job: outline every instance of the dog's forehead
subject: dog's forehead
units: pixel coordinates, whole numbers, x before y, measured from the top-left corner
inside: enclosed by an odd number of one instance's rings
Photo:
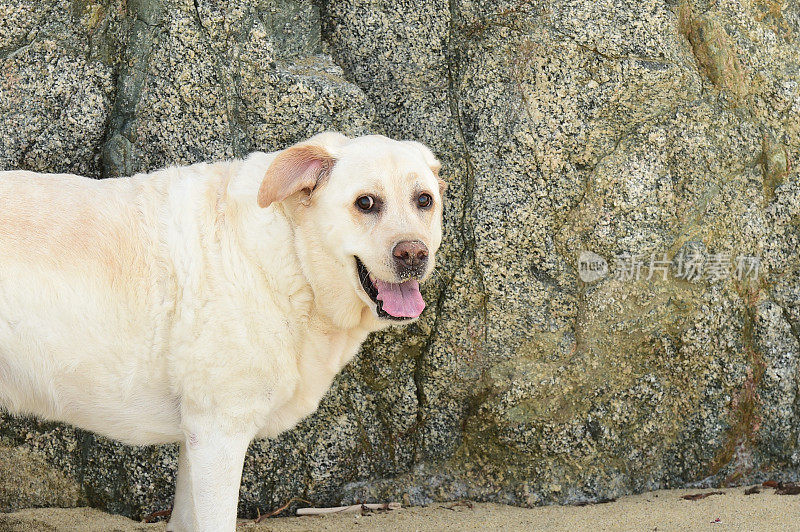
[[[355,139],[342,148],[339,155],[337,165],[341,167],[349,182],[361,185],[371,185],[383,188],[389,183],[400,187],[429,185],[428,181],[436,180],[419,149],[401,142],[378,136],[372,136]]]

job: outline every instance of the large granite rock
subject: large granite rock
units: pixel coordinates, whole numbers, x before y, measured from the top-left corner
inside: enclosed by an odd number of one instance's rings
[[[81,488],[75,478],[70,478],[47,462],[41,455],[23,446],[10,446],[0,439],[0,498],[0,511],[13,511],[24,508],[57,506],[62,507],[73,507],[82,503],[80,496]]]
[[[800,10],[796,2],[558,0],[554,2],[483,1],[261,0],[131,0],[23,2],[0,0],[0,167],[77,172],[98,177],[123,175],[168,164],[237,156],[255,149],[275,149],[328,128],[354,135],[370,131],[426,142],[441,156],[450,186],[442,264],[426,290],[430,308],[416,326],[375,335],[335,384],[317,414],[275,440],[254,443],[246,461],[240,511],[252,515],[298,496],[322,504],[392,497],[411,503],[467,498],[525,504],[572,502],[661,487],[742,482],[765,477],[797,478],[800,471],[798,371],[800,352]],[[171,505],[175,448],[129,448],[71,428],[5,417],[1,434],[41,456],[78,483],[88,503],[136,517]],[[606,259],[609,272],[599,280],[580,275],[578,257],[586,250]],[[747,262],[738,257],[759,257],[757,273]]]

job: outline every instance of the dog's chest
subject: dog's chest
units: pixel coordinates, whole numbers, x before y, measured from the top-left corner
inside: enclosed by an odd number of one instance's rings
[[[309,327],[298,347],[296,371],[283,380],[275,397],[280,397],[265,419],[259,437],[273,437],[297,424],[302,419],[316,410],[320,402],[329,389],[335,377],[352,358],[367,335],[367,331],[338,331],[320,330],[315,327]]]

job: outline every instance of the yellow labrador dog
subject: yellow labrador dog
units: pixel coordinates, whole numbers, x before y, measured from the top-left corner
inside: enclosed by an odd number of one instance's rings
[[[234,531],[244,455],[253,438],[274,437],[314,411],[337,373],[350,360],[371,331],[417,319],[425,305],[418,286],[431,274],[441,237],[443,183],[438,179],[439,162],[423,144],[372,136],[350,139],[337,133],[323,133],[277,153],[254,153],[243,160],[171,168],[127,178],[96,180],[70,175],[45,175],[22,171],[0,172],[0,408],[68,423],[132,444],[181,443],[176,495],[168,530]]]

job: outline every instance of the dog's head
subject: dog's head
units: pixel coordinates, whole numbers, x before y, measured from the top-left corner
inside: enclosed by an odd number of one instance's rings
[[[278,154],[268,168],[258,193],[258,203],[262,208],[279,202],[295,224],[299,254],[316,293],[339,301],[342,306],[358,306],[359,313],[366,309],[375,318],[385,323],[410,321],[418,317],[426,307],[418,285],[430,276],[442,237],[442,196],[446,185],[438,176],[440,164],[428,148],[414,141],[397,141],[381,136],[368,136],[351,139],[337,133],[322,133],[309,140],[286,149]]]

